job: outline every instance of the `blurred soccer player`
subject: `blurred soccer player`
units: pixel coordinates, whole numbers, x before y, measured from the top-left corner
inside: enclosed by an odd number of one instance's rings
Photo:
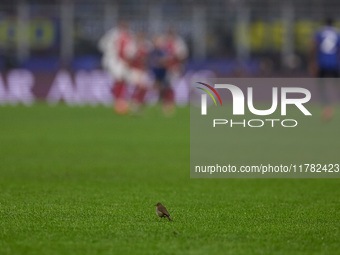
[[[99,49],[103,52],[103,56],[102,63],[103,67],[109,71],[113,77],[115,82],[113,89],[113,94],[115,98],[115,103],[114,107],[117,113],[122,114],[126,114],[128,111],[128,104],[126,100],[126,88],[127,78],[129,74],[128,65],[126,57],[126,46],[130,43],[131,39],[131,35],[128,28],[128,23],[125,21],[120,21],[117,27],[110,30],[100,39],[99,44]]]
[[[128,59],[130,68],[129,83],[134,86],[134,91],[132,96],[131,105],[131,109],[132,113],[138,113],[143,105],[145,96],[147,90],[150,86],[151,82],[147,68],[147,60],[151,47],[150,43],[147,39],[145,33],[141,31],[136,33],[135,38],[129,44],[126,48],[126,55]]]
[[[149,65],[153,74],[155,82],[155,87],[159,90],[160,99],[162,102],[163,107],[163,111],[165,115],[173,115],[175,107],[174,106],[174,94],[169,81],[168,72],[168,63],[171,58],[166,49],[165,38],[159,35],[153,38],[153,48],[149,55]]]
[[[330,77],[335,78],[339,78],[339,71],[340,63],[339,59],[340,45],[340,39],[338,31],[333,27],[333,20],[329,18],[325,21],[325,25],[321,30],[316,33],[314,40],[311,56],[310,71],[312,75],[321,78],[325,78]],[[323,108],[322,116],[323,120],[328,120],[332,118],[334,110],[330,103],[326,93],[325,83],[324,85],[320,80],[319,88],[319,92],[324,109]]]
[[[184,40],[179,36],[174,28],[169,28],[165,36],[165,48],[167,51],[169,55],[168,65],[169,73],[171,81],[172,82],[176,81],[180,76],[183,71],[183,64],[186,59],[187,59],[188,55],[188,49],[186,44]]]

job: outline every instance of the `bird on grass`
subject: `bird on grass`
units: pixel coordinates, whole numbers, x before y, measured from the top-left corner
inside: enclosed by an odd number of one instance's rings
[[[159,218],[167,217],[169,221],[172,221],[172,218],[171,220],[170,215],[166,208],[160,203],[158,203],[154,206],[156,206],[156,212],[157,216],[161,217]]]

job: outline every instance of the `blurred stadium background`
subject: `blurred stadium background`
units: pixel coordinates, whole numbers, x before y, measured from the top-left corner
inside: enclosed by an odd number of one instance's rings
[[[340,218],[340,198],[339,179],[242,179],[189,180],[190,142],[189,107],[178,108],[174,118],[163,117],[159,107],[147,107],[142,117],[113,115],[110,109],[91,105],[112,105],[112,78],[101,66],[101,54],[97,47],[99,38],[121,19],[129,20],[132,30],[143,29],[150,35],[174,26],[187,43],[189,52],[183,77],[174,85],[176,104],[188,104],[190,78],[219,77],[307,77],[308,48],[313,34],[327,16],[332,16],[340,27],[340,0],[297,0],[293,1],[261,0],[242,1],[238,0],[149,0],[145,1],[63,0],[0,0],[0,227],[0,254],[247,254],[339,254]],[[299,119],[299,127],[292,129],[266,127],[252,130],[245,128],[226,129],[225,137],[228,141],[225,154],[232,165],[272,163],[288,165],[294,163],[339,163],[339,105],[334,119],[326,124],[319,119],[321,111],[320,106],[310,105],[314,118],[303,117],[299,111],[292,111],[289,117]],[[163,202],[174,219],[173,225],[158,219],[153,204]],[[53,107],[38,101],[47,99],[49,103],[66,102]],[[86,107],[69,107],[69,105],[86,105]]]
[[[31,89],[35,98],[48,98],[57,102],[60,98],[73,103],[70,89],[64,88],[52,93],[50,88],[55,81],[60,79],[62,83],[72,83],[71,79],[80,81],[89,80],[98,84],[111,84],[108,77],[101,71],[101,54],[98,49],[97,44],[100,37],[121,19],[129,20],[132,30],[142,29],[150,35],[164,31],[170,26],[175,27],[186,42],[189,48],[189,58],[186,64],[185,78],[181,88],[182,98],[177,98],[177,103],[186,103],[188,98],[184,88],[192,75],[202,73],[209,76],[211,70],[218,77],[241,76],[259,76],[263,77],[274,76],[298,77],[307,75],[307,57],[312,35],[321,24],[326,17],[332,17],[337,21],[336,26],[340,27],[339,13],[340,2],[335,0],[299,0],[295,1],[243,0],[227,0],[193,1],[187,0],[163,1],[149,0],[145,1],[73,0],[52,0],[46,1],[40,0],[2,0],[0,6],[0,102],[17,100],[28,104],[33,100],[29,94]],[[96,96],[101,103],[110,104],[111,97],[103,95],[109,91],[104,89]],[[19,85],[10,93],[5,89],[15,83]],[[87,71],[98,70],[89,78]],[[85,94],[82,101],[91,96]]]

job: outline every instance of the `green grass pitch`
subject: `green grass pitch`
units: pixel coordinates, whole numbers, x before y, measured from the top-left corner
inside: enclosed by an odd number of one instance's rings
[[[54,107],[38,104],[31,107],[0,107],[0,254],[196,254],[340,254],[340,179],[189,179],[189,108],[179,108],[175,118],[164,118],[158,107],[147,108],[143,117],[115,116],[108,107],[68,107],[61,105]],[[163,203],[170,212],[173,222],[157,218],[154,205],[158,202]]]

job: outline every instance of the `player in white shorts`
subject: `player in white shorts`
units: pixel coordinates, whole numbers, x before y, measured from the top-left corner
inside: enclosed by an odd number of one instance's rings
[[[113,28],[106,33],[99,41],[99,49],[103,52],[102,64],[105,69],[113,76],[114,80],[114,85],[112,90],[115,100],[114,107],[117,113],[121,114],[125,114],[128,112],[129,106],[126,99],[127,88],[126,88],[128,80],[129,74],[129,66],[128,61],[126,55],[126,48],[130,43],[132,39],[131,33],[129,31],[127,22],[121,21],[116,28]]]

